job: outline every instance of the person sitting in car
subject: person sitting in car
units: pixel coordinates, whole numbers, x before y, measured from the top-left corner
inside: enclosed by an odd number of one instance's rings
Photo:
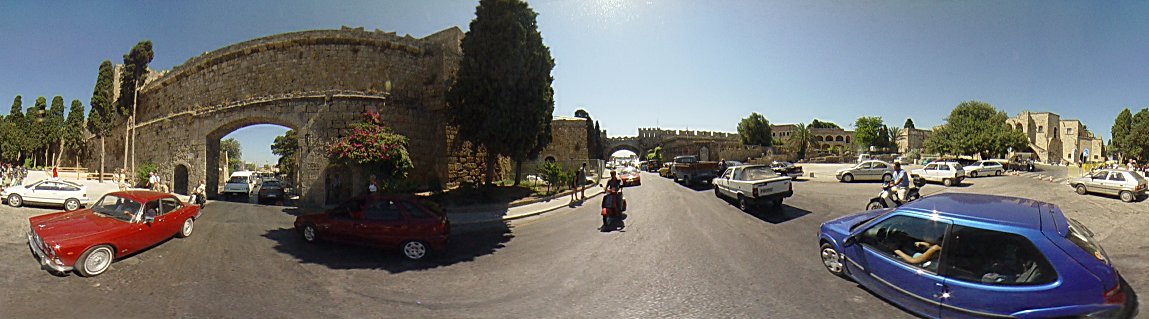
[[[924,241],[915,241],[912,255],[906,253],[899,249],[893,252],[905,262],[916,265],[921,265],[924,267],[928,267],[925,263],[930,261],[942,248],[940,245]]]

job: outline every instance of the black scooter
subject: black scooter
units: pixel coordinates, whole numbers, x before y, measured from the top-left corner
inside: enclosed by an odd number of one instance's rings
[[[924,183],[924,181],[915,180],[907,191],[906,195],[907,199],[900,199],[894,200],[892,195],[894,195],[891,184],[887,184],[883,185],[882,192],[876,197],[870,199],[865,210],[869,210],[899,207],[904,204],[921,198],[920,192],[920,188]]]

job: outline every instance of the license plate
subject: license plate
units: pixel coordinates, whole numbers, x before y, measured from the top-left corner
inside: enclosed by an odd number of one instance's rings
[[[276,197],[278,196],[274,194],[271,194],[267,196],[273,198]]]

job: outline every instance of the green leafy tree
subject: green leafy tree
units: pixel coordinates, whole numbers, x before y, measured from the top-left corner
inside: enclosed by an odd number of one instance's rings
[[[662,162],[662,147],[660,146],[656,146],[656,147],[650,150],[646,155],[646,160],[651,161]]]
[[[591,150],[593,154],[592,158],[599,159],[605,159],[604,148],[606,144],[606,138],[605,134],[601,129],[598,121],[596,119],[594,126],[595,135],[597,140],[597,147]]]
[[[47,130],[45,135],[47,144],[44,148],[49,151],[48,162],[55,166],[60,166],[60,158],[63,152],[64,143],[65,117],[65,108],[63,96],[55,96],[52,100],[51,107],[45,117],[45,121],[44,125]]]
[[[61,135],[61,157],[65,149],[71,149],[76,156],[76,166],[80,166],[79,157],[83,155],[86,148],[86,142],[84,134],[85,127],[84,110],[84,106],[80,100],[73,100],[70,107]],[[58,159],[58,163],[63,160]]]
[[[1132,132],[1133,116],[1129,109],[1125,107],[1118,115],[1115,119],[1115,122],[1111,129],[1111,138],[1109,144],[1109,153],[1115,153],[1119,154],[1123,157],[1128,156],[1127,152],[1130,141],[1130,133]]]
[[[476,9],[476,16],[461,43],[463,55],[455,81],[447,93],[449,123],[457,128],[459,138],[484,147],[486,152],[486,165],[485,184],[491,185],[499,155],[508,156],[520,163],[538,147],[548,130],[554,105],[551,71],[555,65],[549,50],[543,43],[536,21],[537,14],[522,0],[481,0]]]
[[[229,171],[237,171],[242,170],[244,164],[242,160],[242,150],[239,141],[234,138],[229,138],[220,141],[220,148],[221,152],[226,153],[226,158],[228,165]]]
[[[834,123],[830,122],[820,121],[816,119],[815,119],[809,124],[808,128],[825,128],[836,129],[840,129],[842,128],[838,125]]]
[[[384,123],[378,113],[368,112],[364,114],[366,121],[362,123],[356,123],[351,126],[351,134],[339,140],[327,148],[327,154],[334,161],[366,166],[369,171],[377,172],[385,183],[384,188],[393,188],[385,185],[393,185],[397,182],[405,179],[413,164],[407,149],[408,141],[405,136],[392,132]]]
[[[32,157],[32,166],[39,166],[46,161],[47,155],[46,146],[49,145],[48,140],[49,129],[46,127],[45,122],[47,114],[47,101],[44,96],[37,97],[33,107],[29,109],[26,115],[27,121],[27,125],[26,130],[28,137],[24,139],[26,149]]]
[[[6,136],[0,140],[0,146],[3,152],[3,158],[18,163],[23,163],[24,157],[26,153],[25,145],[28,144],[24,140],[27,138],[26,129],[27,128],[26,119],[23,113],[22,97],[17,95],[14,100],[9,113],[5,118],[3,125],[0,129],[4,131]]]
[[[903,128],[908,129],[915,129],[915,127],[914,123],[911,118],[907,118],[903,126]]]
[[[754,112],[749,116],[741,120],[737,127],[738,132],[741,138],[742,145],[758,145],[767,147],[772,146],[771,128],[768,120],[761,114]]]
[[[1149,159],[1149,130],[1149,109],[1143,108],[1132,116],[1130,132],[1125,139],[1127,157],[1136,158],[1140,162],[1144,162]]]
[[[788,147],[797,154],[797,159],[805,159],[808,151],[816,142],[816,136],[811,132],[810,127],[802,123],[795,124],[795,129],[790,137],[787,141]]]
[[[298,170],[298,150],[300,149],[297,135],[295,130],[287,130],[283,136],[277,136],[274,140],[273,144],[270,146],[272,153],[279,156],[277,163],[280,172],[286,175],[292,181],[296,181],[296,174]]]
[[[114,71],[112,63],[108,60],[104,60],[100,65],[96,82],[90,102],[91,108],[88,115],[87,128],[89,132],[100,139],[100,163],[99,170],[101,183],[103,180],[103,174],[105,171],[105,137],[111,132],[112,128],[119,120],[115,105],[112,99],[114,86]]]
[[[885,147],[888,137],[883,138],[884,124],[881,117],[859,117],[855,123],[854,144],[861,148],[867,149],[872,146],[881,147]]]
[[[579,109],[575,111],[575,117],[586,119],[586,132],[588,152],[587,156],[594,159],[601,151],[602,146],[600,137],[596,125],[598,123],[594,121],[588,112],[583,109]]]
[[[145,82],[147,78],[147,67],[154,57],[151,41],[145,40],[137,43],[123,58],[124,65],[121,77],[119,102],[119,113],[128,119],[129,123],[125,127],[125,145],[131,145],[134,141],[132,127],[135,123],[136,103],[136,94],[138,90]],[[124,163],[129,164],[129,150],[135,147],[125,147]],[[134,149],[131,155],[130,165],[134,168]]]
[[[931,153],[955,155],[967,155],[980,154],[992,156],[998,156],[1006,154],[1010,148],[1015,149],[1023,149],[1028,143],[1028,138],[1020,131],[1010,128],[1005,124],[1009,116],[1004,112],[998,111],[990,104],[978,101],[965,101],[956,106],[946,119],[946,123],[935,128],[932,133],[924,142],[924,148]]]

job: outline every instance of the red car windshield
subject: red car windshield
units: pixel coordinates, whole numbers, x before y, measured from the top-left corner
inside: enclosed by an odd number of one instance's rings
[[[127,222],[131,222],[139,211],[141,207],[140,203],[113,195],[106,195],[92,207],[93,212],[104,215]]]

